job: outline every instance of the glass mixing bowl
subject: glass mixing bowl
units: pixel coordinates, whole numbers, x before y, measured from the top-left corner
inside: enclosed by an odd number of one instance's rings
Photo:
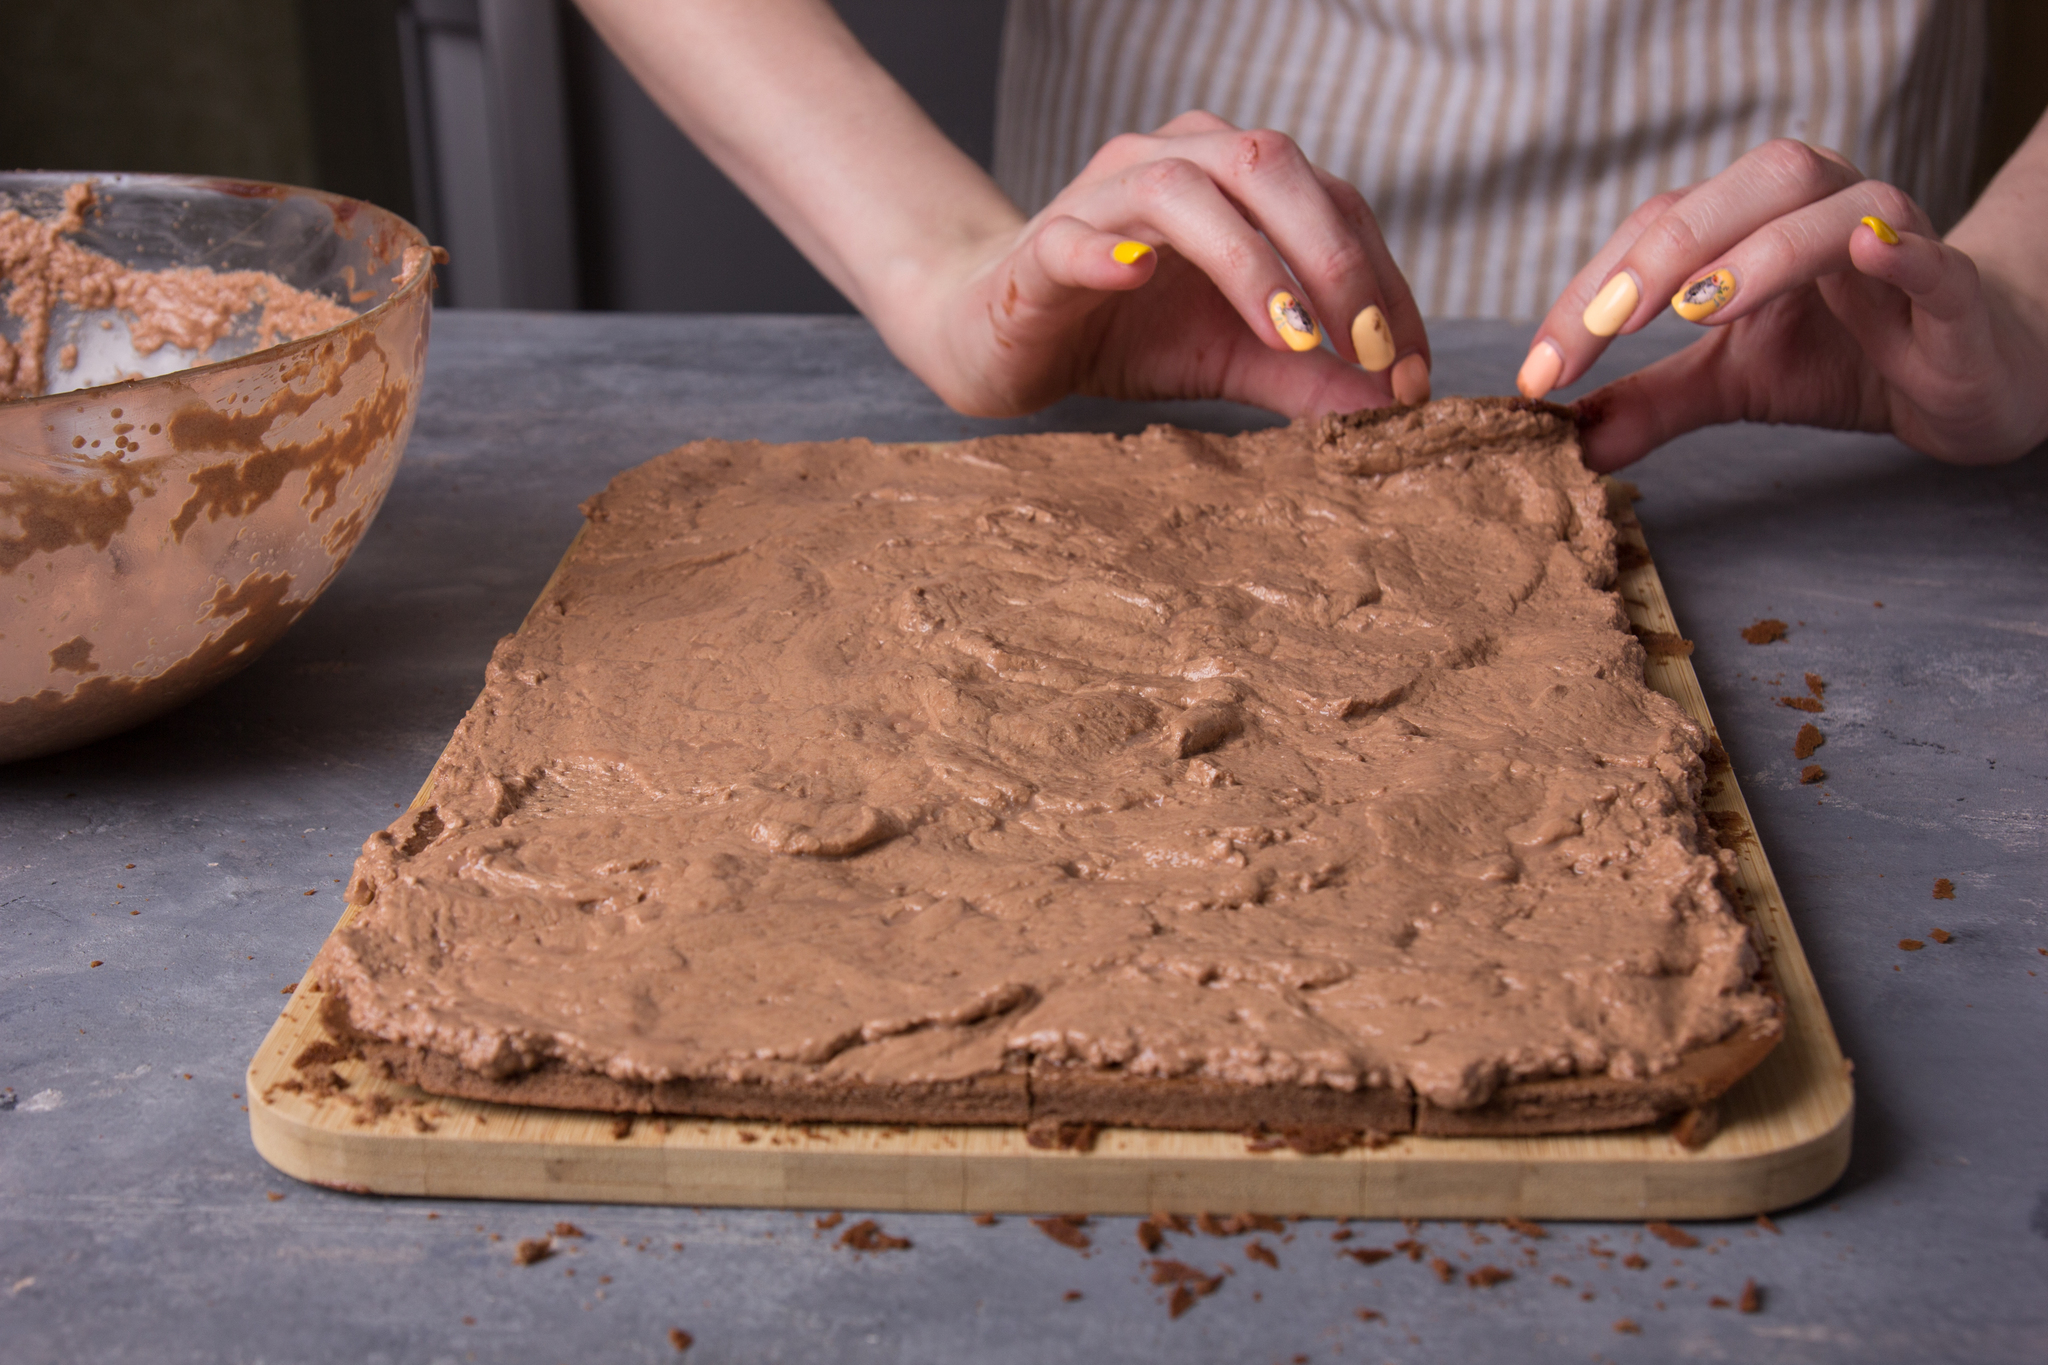
[[[80,388],[0,403],[0,763],[55,751],[121,731],[168,711],[246,666],[308,608],[344,564],[384,499],[412,426],[429,333],[432,248],[413,225],[367,202],[281,185],[207,178],[91,173],[0,173],[0,205],[43,220],[61,215],[68,187],[88,182],[96,196],[72,242],[136,269],[260,270],[354,310],[353,319],[301,338],[261,348],[252,316],[204,350],[137,351],[119,309],[81,311],[60,300],[53,314],[44,371]],[[0,312],[0,336],[19,342],[24,320]]]

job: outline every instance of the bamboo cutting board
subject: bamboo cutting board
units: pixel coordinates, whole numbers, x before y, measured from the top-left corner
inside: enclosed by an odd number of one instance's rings
[[[1736,856],[1738,901],[1757,934],[1788,1010],[1782,1043],[1721,1101],[1722,1128],[1703,1148],[1689,1151],[1658,1127],[1580,1136],[1496,1138],[1399,1137],[1384,1147],[1313,1156],[1251,1151],[1240,1133],[1104,1129],[1089,1152],[1035,1150],[1018,1127],[893,1127],[610,1116],[442,1098],[374,1076],[362,1061],[301,1061],[331,1041],[317,1015],[323,996],[301,989],[269,1032],[247,1071],[252,1139],[261,1156],[287,1175],[335,1189],[391,1195],[881,1210],[1127,1213],[1226,1210],[1355,1217],[1619,1219],[1742,1217],[1800,1202],[1831,1186],[1848,1164],[1853,1093],[1847,1067],[1733,773],[1722,764],[1710,780],[1704,804]],[[1616,583],[1632,622],[1651,646],[1646,681],[1716,733],[1671,610],[1633,514],[1616,498],[1625,566]],[[306,1083],[330,1064],[347,1086],[335,1093]]]

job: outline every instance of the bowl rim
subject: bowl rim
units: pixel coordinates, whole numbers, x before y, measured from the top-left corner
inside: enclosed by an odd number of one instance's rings
[[[424,232],[408,219],[373,202],[310,187],[245,178],[150,172],[36,170],[17,168],[0,171],[0,191],[21,180],[147,183],[187,186],[240,198],[312,198],[327,205],[343,225],[364,211],[387,219],[428,255],[424,267],[376,305],[330,327],[238,355],[149,376],[0,401],[0,410],[26,410],[37,406],[136,389],[283,354],[379,316],[423,287],[431,291],[435,267],[445,259],[445,251],[431,243]]]

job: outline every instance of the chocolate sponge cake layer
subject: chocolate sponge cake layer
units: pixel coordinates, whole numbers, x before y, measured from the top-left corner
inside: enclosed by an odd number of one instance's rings
[[[1157,426],[1133,438],[1063,434],[931,445],[695,443],[626,473],[586,506],[587,527],[526,623],[494,653],[485,687],[436,769],[430,801],[369,840],[350,887],[357,910],[316,969],[376,1058],[431,1091],[566,1107],[786,1119],[1452,1132],[1579,1131],[1632,1124],[1712,1098],[1769,1050],[1783,1023],[1699,812],[1705,736],[1676,704],[1643,685],[1644,654],[1613,591],[1616,533],[1563,410],[1515,401],[1447,400],[1224,438]]]

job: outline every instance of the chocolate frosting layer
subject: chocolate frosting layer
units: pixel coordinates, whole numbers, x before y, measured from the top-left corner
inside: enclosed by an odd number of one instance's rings
[[[1562,410],[1516,402],[1448,400],[1223,439],[1159,426],[1133,438],[1058,434],[941,445],[695,443],[626,473],[586,506],[587,528],[523,628],[497,647],[484,689],[437,768],[430,803],[369,840],[351,886],[359,911],[318,968],[359,1030],[451,1056],[483,1076],[510,1077],[550,1060],[615,1078],[899,1084],[1065,1066],[1257,1084],[1410,1087],[1442,1107],[1471,1108],[1511,1080],[1576,1073],[1642,1078],[1774,1011],[1698,813],[1703,735],[1675,704],[1643,685],[1643,654],[1612,591],[1615,533]]]

